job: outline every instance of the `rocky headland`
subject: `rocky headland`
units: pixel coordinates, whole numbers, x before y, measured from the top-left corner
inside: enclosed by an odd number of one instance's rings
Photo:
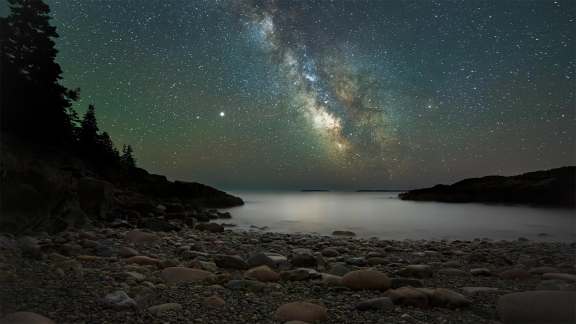
[[[402,193],[398,196],[403,200],[426,201],[453,202],[457,203],[474,202],[513,204],[524,204],[541,206],[576,207],[576,166],[565,167],[542,171],[531,172],[519,175],[507,177],[503,176],[490,176],[466,179],[450,185],[439,185],[429,188],[412,190]]]

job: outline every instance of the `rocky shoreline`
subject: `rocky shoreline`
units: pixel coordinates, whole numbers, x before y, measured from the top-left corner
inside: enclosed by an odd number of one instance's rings
[[[347,236],[325,236],[260,232],[234,232],[214,223],[199,223],[192,227],[183,226],[180,231],[155,232],[138,229],[102,227],[29,237],[0,236],[0,318],[6,316],[0,323],[15,323],[17,317],[36,318],[25,323],[119,323],[280,323],[298,320],[307,322],[340,323],[517,323],[525,316],[542,323],[564,323],[566,317],[575,316],[565,304],[576,300],[575,244],[536,242],[523,239],[512,241],[473,240],[467,241],[447,241],[360,239]],[[533,305],[521,313],[514,309],[525,304]]]

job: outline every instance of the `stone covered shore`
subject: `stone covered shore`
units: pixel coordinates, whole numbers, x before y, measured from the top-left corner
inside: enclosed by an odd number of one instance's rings
[[[431,241],[360,239],[344,235],[327,236],[231,231],[212,223],[200,223],[197,227],[168,232],[150,232],[128,228],[102,228],[31,237],[0,236],[0,319],[0,323],[283,323],[521,323],[524,316],[542,323],[571,323],[570,316],[575,316],[571,303],[576,301],[575,244],[534,242],[523,239],[512,241],[473,240],[469,241]],[[533,305],[521,313],[515,309],[526,304]]]

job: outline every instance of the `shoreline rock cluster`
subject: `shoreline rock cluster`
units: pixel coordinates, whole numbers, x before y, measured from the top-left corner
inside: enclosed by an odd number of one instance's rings
[[[147,230],[103,227],[85,230],[16,238],[6,235],[0,237],[0,316],[0,323],[8,323],[11,318],[30,317],[29,323],[283,323],[520,323],[527,316],[542,323],[562,323],[574,315],[569,305],[576,297],[575,244],[493,240],[447,241],[359,239],[348,236],[323,236],[261,232],[233,232],[213,223],[198,223],[195,228],[184,227],[177,231],[152,232]]]

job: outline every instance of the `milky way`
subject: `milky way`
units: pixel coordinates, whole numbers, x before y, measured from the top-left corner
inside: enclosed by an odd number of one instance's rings
[[[437,0],[270,0],[169,0],[165,1],[71,0],[48,0],[60,38],[56,39],[65,87],[81,88],[80,100],[74,107],[81,115],[89,104],[94,104],[101,129],[107,130],[117,145],[132,144],[139,166],[170,178],[203,182],[227,189],[295,189],[315,187],[350,190],[369,188],[407,188],[454,182],[463,178],[493,174],[508,175],[576,163],[576,100],[576,52],[574,40],[576,2],[572,0],[497,0],[475,1]],[[0,16],[6,14],[6,1],[0,1]]]
[[[294,26],[298,24],[298,12],[287,13],[275,2],[257,3],[244,3],[240,5],[241,15],[246,20],[247,30],[258,41],[262,49],[270,55],[271,63],[279,64],[281,73],[290,82],[285,90],[290,92],[293,99],[290,109],[296,109],[305,117],[332,158],[345,167],[359,167],[367,165],[376,160],[379,164],[398,160],[394,147],[398,140],[390,111],[379,97],[378,89],[373,86],[373,75],[366,71],[360,71],[350,62],[346,60],[345,50],[336,46],[320,48],[315,43],[330,36],[313,30],[309,35],[303,35],[303,31]],[[391,168],[382,168],[382,172]]]

